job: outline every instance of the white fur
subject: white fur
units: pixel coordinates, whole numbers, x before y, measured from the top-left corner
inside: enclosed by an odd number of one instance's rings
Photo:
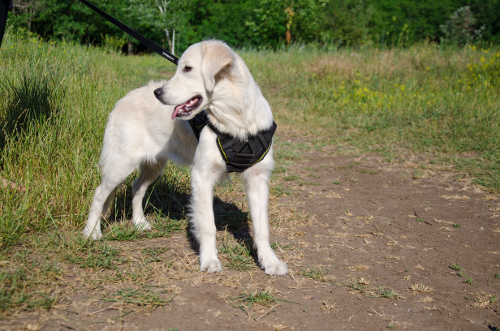
[[[216,135],[208,126],[203,129],[198,143],[187,121],[205,108],[212,123],[221,131],[242,138],[271,126],[273,119],[270,107],[241,58],[224,43],[217,41],[204,41],[188,48],[179,61],[179,66],[173,78],[166,82],[151,82],[146,86],[132,91],[117,103],[109,118],[105,133],[100,163],[102,174],[102,183],[96,190],[83,236],[98,240],[102,237],[100,223],[101,216],[107,213],[116,189],[134,169],[140,168],[139,176],[133,184],[133,224],[144,231],[152,228],[143,215],[142,202],[146,189],[162,172],[168,159],[180,165],[192,165],[192,189],[190,222],[200,246],[199,256],[201,271],[218,272],[222,269],[217,256],[216,233],[213,210],[213,190],[220,178],[224,175],[226,166],[216,145]],[[268,184],[274,164],[272,147],[264,159],[242,173],[254,229],[254,241],[257,248],[259,263],[266,273],[272,275],[287,275],[287,265],[277,258],[269,244],[268,205]],[[183,117],[171,118],[174,108],[197,96],[202,98],[201,104]]]

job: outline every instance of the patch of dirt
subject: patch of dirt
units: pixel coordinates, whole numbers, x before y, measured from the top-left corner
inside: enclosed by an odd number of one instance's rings
[[[218,274],[200,273],[196,253],[185,232],[179,232],[168,238],[143,239],[133,242],[108,242],[111,246],[136,257],[137,264],[128,262],[127,279],[116,280],[118,271],[72,268],[66,272],[67,281],[61,280],[59,303],[49,311],[7,313],[0,322],[0,329],[21,328],[29,329],[152,330],[176,329],[181,330],[296,330],[379,329],[440,330],[494,330],[500,327],[500,212],[500,196],[488,194],[464,181],[457,181],[445,172],[421,169],[413,164],[391,164],[375,157],[357,157],[339,156],[325,149],[321,151],[303,151],[299,159],[291,163],[283,162],[285,170],[273,176],[272,192],[281,192],[270,200],[271,238],[278,256],[289,265],[290,275],[283,277],[270,277],[257,267],[253,258],[246,262],[245,268],[236,271],[228,267],[237,256],[221,254],[224,271]],[[239,244],[233,237],[246,238],[251,230],[251,223],[243,234],[225,229],[218,230],[218,248]],[[243,194],[221,193],[215,207],[218,212],[226,205],[234,205],[246,212]],[[163,248],[151,262],[145,263],[145,248]],[[156,309],[152,303],[145,307],[133,302],[152,302],[156,299],[160,300]],[[137,283],[150,284],[138,289]]]

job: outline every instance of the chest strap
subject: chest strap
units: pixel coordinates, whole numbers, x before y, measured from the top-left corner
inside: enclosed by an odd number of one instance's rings
[[[208,119],[206,111],[202,111],[192,119],[189,122],[198,141],[201,133],[201,132],[207,124],[217,136],[216,142],[222,157],[226,164],[228,172],[242,172],[262,160],[267,154],[272,144],[272,139],[277,127],[275,121],[270,128],[266,130],[260,131],[255,135],[249,137],[243,141],[237,138],[221,132],[212,125]]]

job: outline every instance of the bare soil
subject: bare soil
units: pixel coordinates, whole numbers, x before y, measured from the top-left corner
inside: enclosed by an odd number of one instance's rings
[[[380,158],[368,155],[340,157],[333,148],[324,148],[320,151],[303,149],[294,161],[278,160],[284,171],[273,175],[270,206],[271,236],[277,255],[289,265],[290,275],[282,277],[267,277],[253,258],[244,271],[229,267],[238,256],[220,254],[225,270],[217,275],[199,272],[196,248],[185,230],[166,238],[144,239],[131,242],[109,242],[110,246],[117,248],[125,255],[134,257],[123,268],[135,271],[120,281],[116,280],[117,271],[89,269],[68,266],[53,287],[60,292],[59,302],[52,309],[7,313],[0,322],[0,329],[83,330],[167,330],[282,330],[398,329],[421,330],[498,330],[500,326],[500,197],[485,192],[457,174],[427,164],[425,159],[413,156],[400,163],[389,163]],[[219,226],[218,247],[224,247],[239,243],[237,239],[249,240],[252,224],[244,224],[239,227]],[[226,193],[222,189],[215,202],[216,214],[232,208],[247,212],[243,194]],[[168,303],[144,305],[145,300],[131,294],[128,301],[115,293],[135,288],[143,296],[154,294]],[[144,248],[164,248],[155,259],[145,265]],[[273,299],[252,303],[248,298],[253,294],[268,294]],[[295,145],[299,138],[287,137],[280,140]],[[148,289],[133,287],[139,282],[149,284]]]

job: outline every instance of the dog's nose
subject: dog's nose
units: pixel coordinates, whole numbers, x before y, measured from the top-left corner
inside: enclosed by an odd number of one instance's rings
[[[163,89],[162,88],[158,88],[154,90],[154,95],[157,97],[155,98],[159,98],[161,97],[163,93]]]

